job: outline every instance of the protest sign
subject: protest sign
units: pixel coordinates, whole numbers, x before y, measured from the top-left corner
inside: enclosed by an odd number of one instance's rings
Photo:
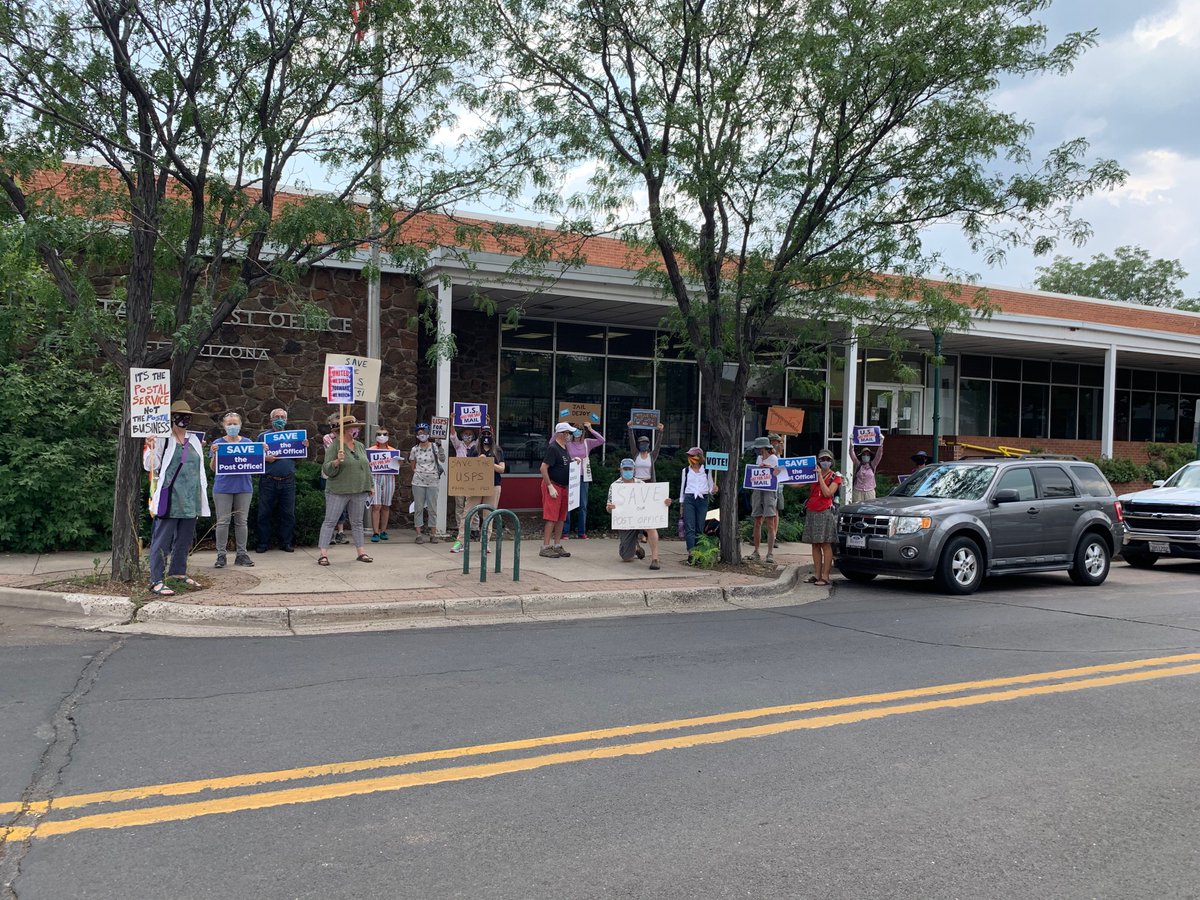
[[[708,451],[706,455],[704,464],[706,469],[714,471],[727,471],[729,467],[729,454],[712,451]]]
[[[432,417],[430,421],[430,438],[435,441],[447,439],[449,435],[450,419],[445,417]]]
[[[169,369],[131,368],[129,381],[130,395],[130,437],[165,437],[171,432],[170,414],[171,398]]]
[[[242,441],[235,443],[221,443],[212,445],[216,455],[215,470],[216,475],[243,475],[264,474],[266,445],[262,443]]]
[[[494,487],[495,461],[489,457],[452,457],[448,461],[449,478],[448,483],[448,496],[462,497],[491,496]]]
[[[587,422],[594,426],[600,424],[602,407],[598,404],[584,403],[563,403],[559,405],[558,422],[566,421],[581,427]]]
[[[568,490],[569,494],[568,511],[570,511],[578,508],[580,504],[580,490],[582,482],[582,467],[580,463],[574,460],[570,463],[569,472],[569,479]]]
[[[638,484],[613,484],[612,489],[612,500],[614,507],[611,513],[613,530],[636,530],[665,528],[668,524],[668,508],[665,501],[669,496],[670,484],[657,482]]]
[[[455,402],[453,406],[453,425],[457,428],[481,428],[488,423],[488,406],[484,404],[468,404]]]
[[[768,408],[766,423],[766,431],[771,432],[790,435],[800,435],[803,431],[805,414],[804,409],[773,406]]]
[[[326,368],[325,376],[326,396],[331,404],[347,405],[354,403],[355,395],[355,370],[353,366],[332,365]]]
[[[340,354],[326,354],[325,365],[327,369],[331,366],[351,366],[355,371],[355,389],[354,398],[345,403],[378,402],[381,365],[381,361],[377,358]],[[339,402],[330,398],[326,387],[322,395],[332,403]]]
[[[281,459],[306,459],[308,455],[308,449],[304,442],[307,438],[307,433],[304,429],[264,433],[263,440],[267,447],[267,453]]]
[[[880,426],[856,426],[853,431],[853,438],[852,443],[856,446],[878,446],[882,444],[882,432]]]
[[[778,490],[778,481],[773,468],[766,466],[746,465],[744,472],[743,488],[751,490],[774,491]]]
[[[802,457],[786,457],[779,460],[780,467],[784,470],[778,478],[780,483],[789,484],[808,484],[815,483],[817,478],[816,471],[816,456],[804,456]]]
[[[631,420],[633,429],[647,429],[651,430],[656,429],[660,421],[660,411],[656,409],[649,409],[633,408],[631,411]]]
[[[206,443],[206,432],[202,431],[188,430],[187,433],[189,435],[194,435],[199,443],[202,445]]]
[[[366,451],[371,474],[398,474],[400,469],[399,460],[400,450],[371,448]]]

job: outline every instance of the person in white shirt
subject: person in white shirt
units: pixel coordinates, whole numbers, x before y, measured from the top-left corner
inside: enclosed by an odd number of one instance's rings
[[[762,526],[765,522],[768,536],[766,562],[773,563],[773,552],[778,525],[778,489],[768,491],[760,490],[751,490],[751,513],[753,517],[753,534],[754,550],[750,558],[756,561],[761,560],[760,547]],[[780,473],[779,460],[768,437],[758,437],[750,447],[755,451],[756,457],[752,465],[771,469],[777,478]]]
[[[689,465],[682,470],[681,477],[680,501],[685,529],[685,539],[689,557],[684,562],[688,565],[692,564],[691,553],[695,546],[699,535],[703,533],[704,523],[708,508],[709,496],[717,493],[718,487],[713,477],[704,466],[705,452],[699,447],[692,447],[687,452]]]

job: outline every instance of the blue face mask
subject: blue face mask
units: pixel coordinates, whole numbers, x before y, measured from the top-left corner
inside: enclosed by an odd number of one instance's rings
[[[276,418],[272,420],[272,425],[278,430],[282,430],[286,427],[287,423],[286,418]]]
[[[579,440],[582,436],[582,430],[577,429],[572,432],[572,436],[575,440]]]
[[[230,437],[235,437],[239,435],[241,425],[237,424],[224,425],[226,435]]]
[[[635,474],[633,470],[621,470],[621,478],[624,480],[632,480]]]

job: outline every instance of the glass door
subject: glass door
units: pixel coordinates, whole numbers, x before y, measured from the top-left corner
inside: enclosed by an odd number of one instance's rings
[[[866,394],[865,424],[880,427],[885,434],[920,434],[923,408],[923,389],[913,386],[868,384]]]

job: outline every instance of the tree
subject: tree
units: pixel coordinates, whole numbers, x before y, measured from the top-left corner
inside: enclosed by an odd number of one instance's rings
[[[1094,255],[1089,263],[1076,261],[1064,256],[1055,256],[1050,265],[1037,268],[1036,286],[1039,290],[1159,307],[1175,307],[1189,309],[1200,307],[1200,298],[1187,298],[1178,284],[1189,276],[1177,259],[1152,259],[1148,251],[1138,246],[1120,246],[1111,257],[1102,253]]]
[[[1069,141],[1035,164],[1028,149],[1031,127],[996,107],[991,95],[1000,78],[1064,72],[1094,38],[1080,33],[1047,48],[1045,28],[1031,19],[1044,0],[491,0],[488,46],[501,71],[492,97],[517,134],[535,134],[565,162],[589,161],[595,168],[587,191],[565,202],[564,212],[622,234],[679,310],[675,323],[696,356],[706,390],[708,422],[725,449],[739,450],[746,388],[757,353],[768,343],[817,352],[841,336],[871,328],[893,337],[901,327],[965,327],[974,298],[925,277],[945,270],[920,241],[923,227],[957,222],[977,249],[995,257],[1028,242],[1044,253],[1062,236],[1081,241],[1088,226],[1070,217],[1071,202],[1124,177],[1113,162],[1085,163],[1086,143]],[[735,470],[723,476],[721,559],[737,561]],[[540,182],[549,198],[554,172],[544,171]]]
[[[485,136],[466,155],[435,140],[473,90],[459,24],[444,6],[431,0],[375,0],[353,18],[341,0],[86,0],[82,3],[4,0],[0,7],[0,96],[9,109],[0,125],[0,183],[10,216],[15,216],[95,350],[127,378],[130,367],[170,366],[174,391],[181,394],[200,350],[244,298],[271,281],[284,285],[317,262],[347,255],[368,239],[390,244],[422,211],[459,202],[485,187],[498,191],[520,151],[505,159],[491,153]],[[112,577],[130,581],[138,567],[140,440],[118,441]],[[281,195],[281,186],[309,168],[335,186],[331,193]],[[123,324],[101,307],[94,288],[98,276],[115,277],[112,298],[123,302]],[[103,168],[59,164],[77,153],[97,157]],[[153,330],[167,337],[163,347],[147,343]]]

